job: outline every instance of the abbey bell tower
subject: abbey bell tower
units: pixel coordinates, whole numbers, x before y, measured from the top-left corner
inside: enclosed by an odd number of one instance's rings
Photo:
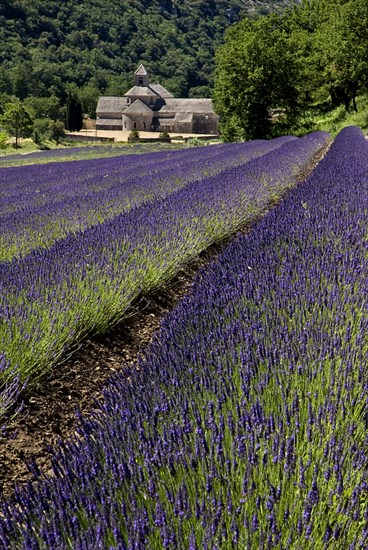
[[[142,63],[135,72],[134,74],[135,82],[135,86],[148,87],[149,87],[149,77],[146,70],[143,65]]]

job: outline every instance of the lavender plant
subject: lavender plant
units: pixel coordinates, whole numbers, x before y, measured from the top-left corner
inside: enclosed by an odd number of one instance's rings
[[[42,167],[38,166],[4,169],[0,171],[0,261],[10,261],[15,257],[23,257],[34,249],[50,247],[55,241],[65,238],[69,234],[99,224],[143,203],[167,196],[185,186],[188,182],[219,173],[229,167],[243,164],[268,152],[295,138],[287,136],[270,141],[256,140],[248,143],[228,144],[199,148],[193,153],[188,150],[155,154],[133,155],[125,157],[55,164]]]
[[[5,549],[35,548],[204,549],[266,548],[293,549],[366,548],[368,539],[367,462],[367,315],[367,241],[366,237],[368,146],[359,128],[344,128],[310,178],[289,193],[282,203],[261,219],[247,235],[240,234],[208,269],[199,274],[191,293],[166,318],[139,370],[116,375],[104,393],[104,399],[90,419],[82,419],[75,439],[62,445],[55,453],[52,478],[42,479],[34,467],[38,484],[17,492],[12,502],[4,503],[0,515],[0,540]]]
[[[52,366],[69,349],[89,333],[106,330],[109,325],[122,317],[127,308],[140,293],[152,290],[174,275],[182,265],[214,242],[233,232],[242,224],[253,219],[273,200],[282,194],[317,151],[327,143],[328,134],[316,133],[297,140],[288,140],[281,147],[244,165],[233,167],[189,184],[165,198],[160,198],[85,230],[69,235],[49,248],[33,250],[28,256],[0,265],[1,302],[0,307],[2,322],[0,329],[2,352],[11,366],[0,375],[0,383],[5,393],[12,382],[15,368],[19,371],[22,383],[26,379],[35,379]]]

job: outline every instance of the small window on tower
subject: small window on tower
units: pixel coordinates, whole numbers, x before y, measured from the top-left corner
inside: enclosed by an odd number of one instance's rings
[[[139,80],[139,86],[143,86],[143,77],[140,77]]]

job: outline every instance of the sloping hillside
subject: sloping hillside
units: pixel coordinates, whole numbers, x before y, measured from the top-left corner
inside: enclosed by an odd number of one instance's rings
[[[296,0],[124,0],[118,2],[111,0],[3,0],[0,5],[0,93],[12,93],[23,99],[28,96],[48,96],[52,91],[63,100],[66,95],[66,84],[73,82],[79,87],[88,86],[92,94],[97,90],[104,93],[119,94],[130,86],[132,73],[139,62],[143,62],[152,75],[177,96],[201,97],[210,95],[213,82],[213,53],[222,41],[227,28],[246,14],[254,16],[293,4]]]

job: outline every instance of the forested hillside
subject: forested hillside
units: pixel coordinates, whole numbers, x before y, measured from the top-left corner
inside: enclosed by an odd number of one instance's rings
[[[224,34],[228,27],[246,15],[255,16],[282,9],[297,0],[119,0],[6,0],[0,2],[0,93],[13,94],[22,100],[30,96],[45,97],[55,94],[64,105],[70,83],[75,84],[81,92],[85,108],[93,110],[93,98],[101,93],[114,95],[123,93],[131,85],[132,73],[140,62],[144,63],[151,75],[169,89],[175,96],[209,97],[213,85],[214,53],[223,40]]]

